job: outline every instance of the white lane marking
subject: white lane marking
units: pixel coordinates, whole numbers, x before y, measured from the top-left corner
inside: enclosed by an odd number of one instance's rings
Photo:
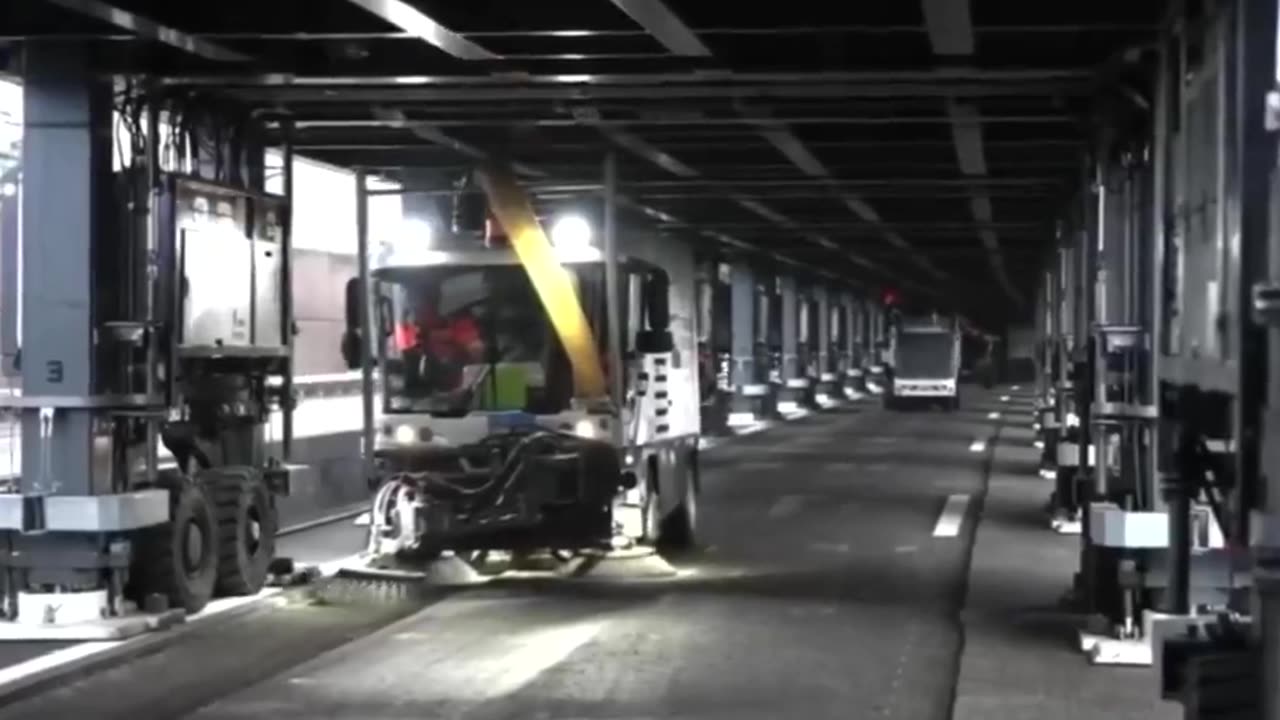
[[[125,641],[103,641],[99,642],[85,642],[44,654],[26,661],[0,669],[0,689],[33,675],[58,668],[63,665],[89,658],[122,645]]]
[[[975,439],[969,446],[969,452],[980,453],[986,451],[986,441],[982,439]]]
[[[901,545],[894,548],[894,554],[908,554],[916,552],[918,550],[918,546],[914,545]]]
[[[933,531],[933,537],[957,537],[962,526],[970,496],[966,494],[953,494],[948,497]]]
[[[850,545],[846,543],[817,542],[810,545],[810,549],[819,552],[850,553],[851,549]]]
[[[770,508],[768,512],[769,517],[774,518],[779,518],[797,514],[802,508],[805,501],[805,497],[801,495],[787,495],[778,499]]]

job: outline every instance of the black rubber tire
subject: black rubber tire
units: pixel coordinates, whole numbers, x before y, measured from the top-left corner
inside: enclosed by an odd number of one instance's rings
[[[680,505],[676,510],[663,519],[660,534],[660,544],[665,548],[677,551],[690,551],[696,549],[698,542],[697,526],[698,522],[698,501],[700,493],[699,473],[697,453],[693,452],[690,457],[686,473],[685,496]]]
[[[220,596],[240,596],[257,594],[265,585],[269,567],[275,555],[275,539],[278,528],[278,519],[271,495],[259,473],[249,468],[218,468],[202,473],[200,479],[213,499],[219,533],[216,593]]]
[[[142,530],[136,538],[127,596],[143,607],[148,596],[157,595],[165,597],[170,608],[180,608],[191,614],[201,611],[212,598],[218,574],[218,527],[212,501],[203,487],[180,476],[163,477],[160,485],[170,491],[170,522]],[[193,531],[199,535],[201,544],[196,562],[188,562],[188,541]]]
[[[658,495],[659,483],[659,470],[656,458],[650,457],[646,463],[645,477],[641,480],[645,483],[646,491],[644,503],[642,507],[642,536],[640,540],[643,544],[652,546],[656,545],[661,541],[662,535],[663,520],[661,516],[661,503]]]

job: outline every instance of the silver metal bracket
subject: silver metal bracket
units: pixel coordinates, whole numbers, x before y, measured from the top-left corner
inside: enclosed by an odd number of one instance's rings
[[[1256,321],[1263,325],[1280,326],[1280,285],[1272,282],[1254,284],[1252,291],[1253,309]]]
[[[1144,342],[1146,334],[1144,329],[1140,326],[1116,326],[1100,325],[1095,326],[1095,330],[1102,340],[1102,346],[1105,352],[1112,352],[1117,350],[1139,346]]]
[[[1159,411],[1157,406],[1127,403],[1105,402],[1099,402],[1094,405],[1094,414],[1101,418],[1119,418],[1153,420],[1159,418]]]
[[[1280,561],[1280,514],[1266,514],[1255,510],[1250,516],[1249,522],[1250,534],[1250,547],[1254,549],[1256,554],[1269,556]]]
[[[1265,129],[1269,132],[1273,132],[1280,131],[1280,90],[1273,90],[1266,93],[1265,104],[1265,112],[1264,117]]]

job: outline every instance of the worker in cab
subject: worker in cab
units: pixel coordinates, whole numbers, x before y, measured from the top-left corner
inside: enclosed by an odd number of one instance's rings
[[[404,318],[395,329],[395,340],[397,347],[411,365],[416,365],[417,375],[439,391],[457,390],[462,382],[462,375],[466,366],[484,362],[485,355],[483,337],[480,327],[470,313],[458,312],[447,315],[440,313],[439,290],[429,287],[423,291],[410,316]]]

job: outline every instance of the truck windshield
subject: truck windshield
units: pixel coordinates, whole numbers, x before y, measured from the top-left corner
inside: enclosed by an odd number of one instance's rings
[[[953,365],[954,337],[951,333],[935,332],[902,332],[897,335],[894,356],[894,375],[899,378],[916,378],[939,379],[956,377],[956,370]]]
[[[385,411],[459,416],[473,410],[518,410],[546,414],[564,410],[572,393],[572,377],[559,342],[525,271],[518,265],[442,266],[380,269],[375,273],[384,329],[390,331],[381,347]]]

